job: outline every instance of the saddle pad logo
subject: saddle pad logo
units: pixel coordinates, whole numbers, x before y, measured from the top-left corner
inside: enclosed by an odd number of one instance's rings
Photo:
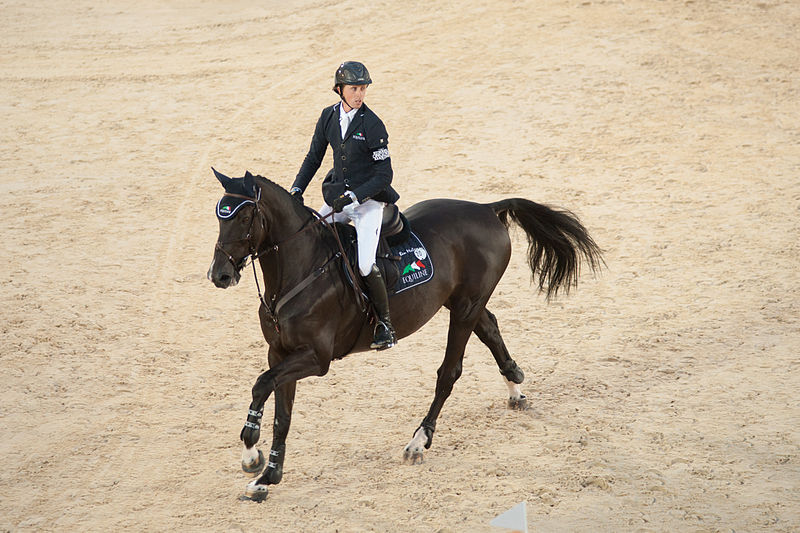
[[[434,271],[433,264],[430,256],[424,246],[416,235],[411,231],[409,239],[405,242],[390,248],[393,254],[400,257],[399,265],[401,274],[393,289],[393,293],[396,294],[426,282],[432,279]]]
[[[425,268],[425,265],[419,261],[415,261],[405,267],[401,275],[405,275],[409,273],[421,270]]]

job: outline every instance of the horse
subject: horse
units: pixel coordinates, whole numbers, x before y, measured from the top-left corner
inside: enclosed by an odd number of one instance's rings
[[[236,286],[246,265],[251,261],[261,302],[258,311],[262,333],[268,345],[268,370],[258,376],[252,389],[252,399],[240,438],[243,442],[242,469],[255,477],[247,486],[244,499],[264,501],[271,485],[281,482],[297,381],[307,377],[326,375],[332,361],[352,353],[368,351],[372,337],[370,315],[347,279],[348,264],[336,228],[276,183],[248,172],[241,178],[230,178],[214,170],[225,191],[217,207],[219,234],[207,278],[220,288]],[[424,244],[435,266],[435,275],[424,284],[390,296],[390,310],[399,340],[412,334],[433,317],[442,306],[449,310],[449,327],[444,358],[437,372],[434,400],[403,452],[404,462],[419,464],[432,443],[438,416],[461,373],[465,346],[473,332],[491,352],[509,390],[509,408],[527,409],[527,399],[520,389],[525,375],[507,351],[495,315],[485,307],[511,258],[510,222],[522,227],[528,239],[527,261],[534,281],[547,300],[577,285],[581,263],[596,273],[604,264],[601,250],[574,213],[517,197],[484,204],[454,199],[429,199],[413,205],[403,212],[407,223]],[[257,449],[265,401],[275,393],[272,443],[268,459]],[[262,295],[254,262],[259,264],[265,290]]]

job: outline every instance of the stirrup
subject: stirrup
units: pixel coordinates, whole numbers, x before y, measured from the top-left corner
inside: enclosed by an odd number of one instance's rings
[[[396,336],[392,328],[382,321],[378,321],[374,330],[374,339],[370,346],[371,349],[382,350],[390,348],[397,344]]]

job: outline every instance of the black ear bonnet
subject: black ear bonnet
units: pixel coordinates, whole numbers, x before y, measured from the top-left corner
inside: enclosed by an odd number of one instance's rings
[[[253,176],[248,171],[243,178],[230,178],[218,172],[212,167],[213,172],[224,188],[226,193],[232,194],[237,196],[224,195],[217,204],[216,215],[219,219],[229,219],[233,217],[242,206],[249,204],[255,204],[258,198],[259,191],[257,190]]]

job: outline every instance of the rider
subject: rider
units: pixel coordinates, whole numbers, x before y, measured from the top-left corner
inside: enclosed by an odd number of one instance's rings
[[[387,288],[375,260],[384,205],[396,202],[400,195],[390,186],[393,174],[388,149],[388,135],[382,121],[364,102],[367,87],[372,81],[366,67],[360,62],[346,61],[336,69],[334,90],[342,100],[323,110],[315,128],[310,147],[290,191],[294,196],[301,196],[321,165],[328,145],[333,149],[334,168],[329,171],[322,184],[324,204],[318,213],[324,217],[334,211],[334,221],[345,223],[352,221],[357,233],[358,245],[358,270],[365,282],[378,317],[371,349],[387,349],[397,343],[395,332],[390,320]]]

